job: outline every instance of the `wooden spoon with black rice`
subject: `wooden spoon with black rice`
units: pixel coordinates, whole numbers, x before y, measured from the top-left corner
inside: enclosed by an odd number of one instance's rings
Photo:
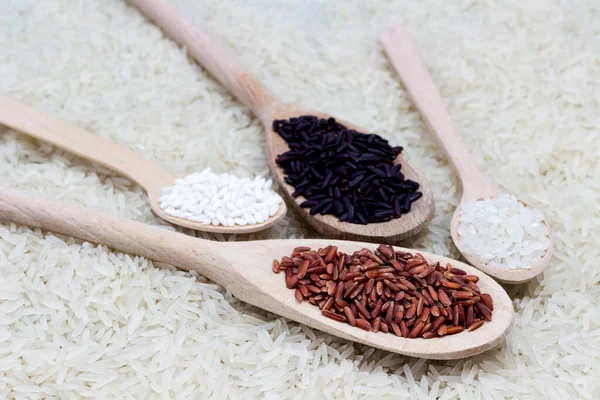
[[[393,243],[419,233],[434,216],[434,202],[431,190],[424,178],[403,156],[400,147],[392,147],[382,138],[328,114],[282,101],[231,59],[221,48],[189,22],[183,19],[166,0],[129,0],[151,20],[163,29],[165,34],[187,49],[188,53],[210,72],[221,83],[244,104],[249,107],[265,126],[269,165],[275,180],[282,187],[289,204],[313,227],[323,235],[336,238],[387,243]]]

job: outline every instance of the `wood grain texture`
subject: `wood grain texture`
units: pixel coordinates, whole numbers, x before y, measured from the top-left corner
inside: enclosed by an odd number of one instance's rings
[[[472,199],[482,195],[494,196],[501,194],[500,190],[486,181],[470,153],[452,120],[424,62],[418,53],[414,43],[405,29],[399,26],[395,26],[383,31],[380,36],[380,41],[395,69],[398,73],[405,88],[420,112],[422,118],[426,125],[441,145],[457,172],[463,187],[463,196]]]
[[[274,119],[286,119],[303,115],[313,115],[328,119],[332,115],[291,104],[284,103],[232,60],[229,56],[205,35],[178,14],[176,10],[166,0],[128,0],[161,28],[166,35],[187,49],[189,54],[210,72],[222,84],[226,87],[243,103],[251,109],[261,120],[265,128],[269,166],[276,182],[282,187],[287,200],[300,215],[314,228],[323,235],[342,239],[368,241],[392,244],[416,234],[425,228],[434,216],[434,200],[430,186],[423,176],[401,155],[394,162],[402,164],[402,170],[407,178],[415,180],[421,184],[422,198],[413,204],[411,212],[389,222],[364,225],[343,222],[331,215],[310,215],[308,210],[298,206],[305,200],[303,197],[293,198],[294,188],[284,182],[285,173],[275,164],[275,157],[290,149],[287,144],[272,128]],[[362,132],[369,131],[337,118],[335,119],[347,126]]]
[[[263,223],[234,227],[207,225],[172,216],[166,213],[159,205],[160,192],[164,188],[175,184],[176,176],[162,169],[159,165],[120,145],[53,117],[4,96],[0,95],[0,124],[7,126],[15,130],[51,144],[66,151],[111,169],[127,177],[141,186],[148,194],[152,210],[160,217],[176,225],[200,231],[228,234],[245,234],[269,228],[286,215],[287,208],[283,201],[276,214]]]
[[[217,242],[204,240],[140,223],[8,189],[1,188],[0,193],[0,220],[18,223],[71,236],[95,243],[106,245],[114,249],[154,260],[168,263],[185,270],[193,270],[230,290],[234,296],[250,304],[339,337],[389,351],[410,356],[432,359],[456,359],[468,357],[490,349],[503,342],[513,323],[514,313],[511,300],[503,288],[490,277],[468,265],[433,254],[421,252],[429,262],[451,263],[471,274],[479,276],[478,285],[482,291],[491,295],[494,302],[493,320],[474,332],[465,331],[456,335],[431,339],[406,339],[390,334],[367,332],[344,323],[337,322],[323,316],[318,308],[306,302],[298,303],[293,292],[285,287],[283,274],[274,274],[271,269],[271,260],[290,254],[295,247],[302,245],[318,248],[331,244],[337,245],[342,252],[351,253],[364,247],[375,248],[375,245],[348,241],[333,241],[317,239],[273,240],[246,242]],[[414,250],[396,247],[396,250],[415,252]]]
[[[502,190],[495,185],[488,183],[479,169],[453,122],[426,66],[419,54],[415,44],[407,30],[400,26],[394,26],[381,31],[380,42],[399,75],[404,86],[413,100],[427,126],[445,151],[456,170],[463,187],[463,193],[459,206],[463,203],[481,199],[485,197],[494,197],[504,194]],[[450,224],[451,235],[455,244],[470,263],[479,269],[505,283],[517,284],[525,282],[534,278],[540,274],[547,268],[553,252],[553,238],[549,224],[544,221],[549,233],[550,245],[544,256],[534,265],[528,269],[512,270],[500,267],[492,267],[469,254],[462,252],[459,245],[458,223],[459,219],[459,212],[457,207]]]

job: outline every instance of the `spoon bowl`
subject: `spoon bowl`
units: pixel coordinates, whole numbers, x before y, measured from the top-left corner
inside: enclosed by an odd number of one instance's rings
[[[463,195],[459,206],[467,202],[487,197],[494,198],[504,193],[496,186],[488,183],[479,169],[453,123],[444,104],[442,99],[424,62],[421,58],[412,39],[406,29],[400,26],[394,26],[383,31],[380,36],[380,41],[394,68],[398,73],[404,86],[410,95],[421,114],[424,121],[444,149],[459,176],[463,190]],[[511,269],[491,266],[479,260],[474,256],[461,251],[458,232],[459,218],[459,207],[452,216],[450,228],[452,239],[463,255],[471,264],[502,282],[514,284],[525,282],[534,278],[543,272],[547,268],[552,255],[553,243],[549,224],[544,219],[543,224],[548,228],[550,244],[544,256],[534,265],[527,269]]]
[[[550,227],[546,220],[542,221],[548,230],[550,244],[548,249],[540,260],[529,268],[513,270],[505,268],[490,265],[481,261],[478,257],[463,251],[460,247],[460,236],[458,232],[460,213],[460,206],[464,203],[476,200],[480,200],[486,197],[493,198],[503,194],[498,188],[492,186],[487,195],[466,199],[464,195],[462,200],[452,216],[450,230],[453,241],[459,249],[461,253],[470,264],[489,275],[495,277],[499,282],[510,284],[517,284],[526,282],[534,278],[543,272],[547,266],[552,255],[554,242]],[[523,205],[528,206],[527,203],[520,201]]]
[[[154,213],[161,218],[176,225],[195,230],[212,233],[229,234],[247,234],[261,231],[270,228],[285,216],[287,212],[287,208],[285,202],[281,203],[276,213],[265,221],[260,223],[245,225],[226,226],[220,225],[206,225],[202,223],[188,220],[183,218],[179,218],[168,214],[160,206],[159,200],[162,189],[175,184],[175,180],[184,176],[174,176],[174,175],[169,178],[169,181],[152,183],[151,187],[146,188],[148,195],[151,207]]]
[[[326,119],[333,116],[324,113],[294,105],[282,103],[273,108],[273,112],[262,119],[266,131],[269,156],[269,166],[275,178],[282,188],[285,196],[294,209],[314,228],[322,235],[347,240],[358,240],[391,244],[415,235],[425,228],[434,216],[434,202],[432,190],[423,175],[409,164],[405,157],[400,153],[393,162],[402,165],[402,171],[406,178],[420,183],[420,190],[424,195],[413,204],[410,212],[390,221],[381,223],[370,223],[365,225],[343,222],[333,215],[329,214],[324,215],[318,214],[310,215],[310,209],[299,207],[306,198],[291,196],[296,189],[284,181],[285,173],[275,162],[276,156],[288,151],[289,147],[283,138],[272,129],[273,121],[306,115],[311,115]],[[333,117],[340,123],[350,128],[362,132],[366,131],[349,122]]]
[[[290,149],[287,144],[272,128],[274,120],[309,115],[325,118],[333,117],[331,115],[284,102],[279,99],[264,86],[231,59],[216,43],[179,15],[176,9],[165,0],[130,0],[129,3],[134,5],[162,29],[165,34],[184,47],[190,55],[209,71],[222,84],[244,104],[249,107],[265,126],[269,166],[275,180],[283,190],[285,197],[298,213],[314,228],[320,233],[329,237],[392,244],[416,234],[426,227],[434,215],[434,204],[433,195],[429,186],[422,175],[415,170],[401,154],[396,158],[395,163],[401,163],[403,172],[406,177],[419,183],[423,196],[413,204],[410,212],[388,222],[363,225],[343,222],[333,215],[310,215],[309,210],[300,207],[304,197],[295,198],[290,195],[295,191],[293,187],[284,182],[285,173],[275,162],[276,156]],[[334,117],[337,121],[360,132],[368,132],[347,122]]]
[[[185,270],[193,270],[231,291],[240,300],[335,336],[389,351],[409,356],[431,359],[459,359],[481,353],[502,343],[513,323],[514,313],[511,300],[502,287],[490,277],[470,266],[447,258],[424,252],[419,252],[430,262],[450,263],[468,273],[479,277],[477,284],[483,292],[490,294],[494,304],[492,320],[473,332],[464,331],[458,334],[430,339],[412,339],[399,337],[389,333],[365,331],[323,316],[318,308],[307,302],[298,303],[292,290],[286,288],[283,274],[274,274],[271,267],[273,259],[290,255],[295,247],[306,246],[317,248],[334,245],[344,252],[352,253],[365,247],[376,248],[373,244],[345,241],[332,241],[320,239],[274,240],[239,242],[217,242],[200,239],[141,223],[112,216],[56,201],[33,196],[10,189],[0,188],[0,220],[9,221],[59,233],[108,246],[115,249],[157,261],[168,263]],[[417,252],[414,250],[396,247],[397,251]]]
[[[130,150],[115,143],[27,106],[4,96],[0,95],[0,123],[24,134],[49,143],[66,151],[104,166],[127,177],[144,188],[148,195],[151,207],[156,215],[176,225],[200,231],[225,234],[245,234],[260,231],[268,228],[277,223],[287,212],[285,201],[281,203],[276,214],[268,218],[265,222],[249,225],[237,226],[208,225],[169,215],[160,207],[159,200],[161,191],[165,188],[173,185],[178,177],[164,170],[157,164],[146,159]]]

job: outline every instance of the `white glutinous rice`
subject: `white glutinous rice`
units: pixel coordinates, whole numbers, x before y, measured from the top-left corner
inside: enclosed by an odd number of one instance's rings
[[[462,252],[472,255],[491,266],[513,269],[530,268],[538,262],[544,255],[550,244],[549,232],[547,227],[543,222],[543,215],[539,210],[529,207],[518,201],[515,196],[504,194],[494,198],[486,198],[465,203],[459,208],[459,222],[458,226],[459,246]]]
[[[253,179],[241,178],[228,174],[213,174],[209,168],[200,172],[191,174],[176,180],[176,185],[162,189],[160,197],[160,207],[169,215],[208,225],[219,225],[224,226],[247,225],[262,223],[272,216],[276,214],[283,200],[278,194],[271,189],[272,181],[259,176]]]

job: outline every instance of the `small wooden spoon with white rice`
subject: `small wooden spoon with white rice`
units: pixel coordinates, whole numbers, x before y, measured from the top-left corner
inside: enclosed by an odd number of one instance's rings
[[[421,58],[412,39],[405,28],[398,26],[394,26],[383,31],[380,37],[380,41],[403,83],[421,114],[425,123],[444,149],[455,168],[462,183],[463,195],[451,221],[451,234],[454,242],[467,260],[477,268],[505,283],[517,284],[531,280],[543,272],[548,266],[553,251],[553,241],[550,227],[546,220],[541,222],[547,227],[549,246],[544,255],[531,268],[511,269],[500,266],[493,266],[481,261],[478,256],[462,251],[460,244],[459,228],[460,205],[485,198],[496,198],[504,194],[500,188],[487,182],[474,160],[453,123],[447,111],[442,99],[424,62]]]
[[[284,103],[253,77],[237,64],[211,39],[179,15],[176,9],[164,0],[129,0],[133,4],[162,29],[167,36],[186,48],[188,53],[203,66],[222,84],[244,104],[249,107],[262,122],[266,131],[268,158],[269,166],[274,177],[292,206],[312,227],[325,236],[343,239],[360,240],[392,244],[418,233],[425,228],[434,216],[434,204],[432,191],[422,174],[410,165],[401,153],[394,162],[402,165],[402,171],[406,178],[418,182],[423,196],[413,204],[410,212],[387,222],[369,224],[365,225],[343,222],[333,215],[310,215],[310,209],[299,207],[305,198],[291,196],[295,189],[284,181],[285,173],[275,162],[276,156],[289,150],[289,145],[272,129],[274,120],[284,120],[305,115],[310,115],[328,119],[331,115],[296,105]],[[361,132],[365,130],[343,120],[335,118],[341,124]]]
[[[137,183],[147,192],[152,210],[160,217],[176,225],[200,231],[225,234],[245,234],[259,231],[269,228],[285,216],[287,210],[285,202],[281,203],[276,213],[261,223],[231,226],[217,225],[210,225],[176,217],[167,213],[160,205],[161,190],[174,185],[178,176],[170,173],[162,168],[156,163],[146,159],[138,154],[109,140],[93,134],[50,115],[39,111],[4,96],[0,95],[0,123],[15,130],[51,144],[66,151],[93,162],[102,165],[127,177]]]
[[[458,359],[475,355],[501,344],[513,324],[514,313],[511,299],[500,285],[491,278],[475,268],[462,263],[429,253],[420,252],[429,263],[450,264],[480,278],[477,283],[483,293],[487,293],[492,297],[494,306],[492,320],[472,332],[466,330],[458,334],[429,339],[418,338],[414,339],[399,337],[391,333],[365,331],[323,316],[319,308],[307,302],[298,303],[292,290],[287,289],[283,277],[272,272],[272,261],[291,254],[294,248],[301,246],[309,246],[316,249],[332,245],[349,254],[366,247],[375,249],[377,245],[347,241],[332,241],[323,239],[272,240],[240,242],[219,242],[200,239],[133,221],[116,217],[10,189],[0,188],[0,221],[9,221],[51,231],[108,246],[114,249],[153,260],[171,264],[181,269],[195,271],[229,290],[240,300],[335,336],[400,354],[430,359]],[[395,247],[396,251],[417,252],[414,250]]]

